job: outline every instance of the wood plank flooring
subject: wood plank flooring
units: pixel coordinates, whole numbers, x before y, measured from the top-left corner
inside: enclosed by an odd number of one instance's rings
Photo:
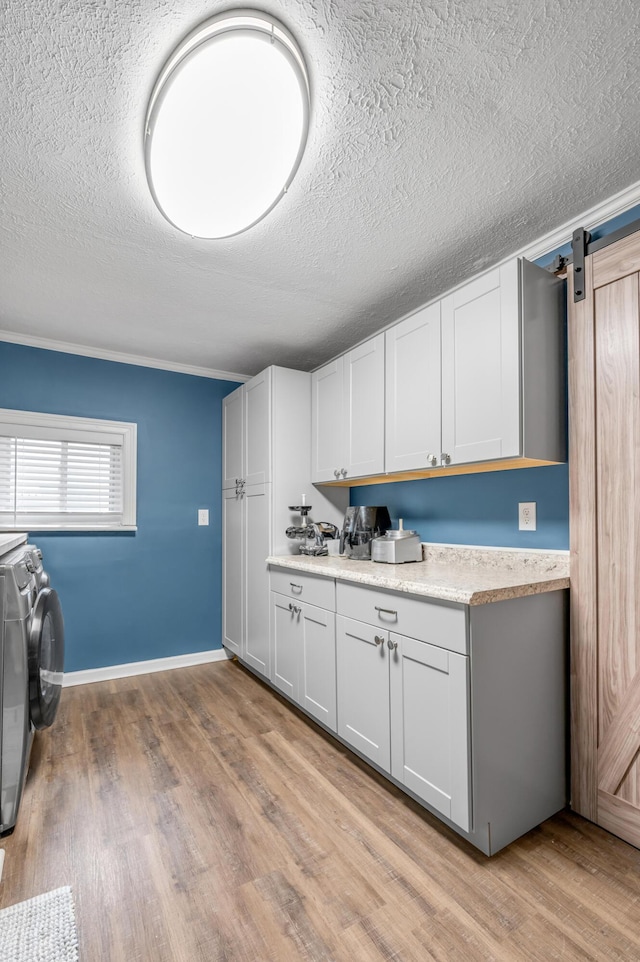
[[[640,852],[580,818],[565,812],[488,860],[343,749],[237,663],[225,662],[65,690],[56,726],[37,737],[24,801],[14,835],[0,842],[6,853],[0,908],[68,883],[74,890],[82,962],[328,962],[424,962],[552,960],[640,960]]]

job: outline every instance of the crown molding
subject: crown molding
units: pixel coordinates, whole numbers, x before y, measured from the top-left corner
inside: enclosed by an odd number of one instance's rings
[[[155,358],[103,349],[41,337],[0,330],[0,341],[8,342],[47,350],[83,356],[120,363],[157,369],[213,379],[241,382],[249,381],[249,375],[213,369]]]
[[[575,229],[582,227],[587,230],[591,230],[604,224],[615,217],[626,212],[640,203],[640,180],[599,204],[591,208],[538,239],[538,240],[512,255],[534,260],[552,252],[570,242]]]
[[[578,216],[542,236],[535,241],[511,254],[428,301],[353,344],[349,351],[364,343],[376,334],[388,330],[409,317],[439,301],[482,276],[504,265],[516,257],[522,257],[534,261],[562,247],[571,241],[574,230],[581,227],[589,231],[601,226],[610,220],[640,204],[640,180],[599,204],[585,211]],[[317,367],[312,369],[312,373],[340,356],[334,355]]]

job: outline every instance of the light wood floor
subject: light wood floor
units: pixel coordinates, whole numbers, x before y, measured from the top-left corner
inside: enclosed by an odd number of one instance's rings
[[[640,960],[640,852],[574,815],[559,815],[491,859],[481,855],[372,772],[236,663],[228,662],[65,690],[56,726],[37,738],[25,797],[15,834],[0,843],[7,851],[0,907],[70,883],[74,891],[82,962],[287,962],[293,960],[352,962],[451,960]]]

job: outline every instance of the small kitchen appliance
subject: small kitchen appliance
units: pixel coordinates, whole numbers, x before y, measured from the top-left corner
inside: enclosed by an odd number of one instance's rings
[[[309,516],[312,506],[306,504],[303,496],[303,503],[299,505],[289,506],[289,511],[301,514],[301,524],[287,527],[285,533],[288,538],[300,541],[299,550],[301,554],[317,556],[325,556],[329,553],[325,539],[338,539],[340,532],[336,525],[328,522],[313,522]]]
[[[374,539],[371,544],[371,561],[395,564],[422,561],[422,546],[417,531],[403,528],[403,519],[399,519],[399,529],[389,529],[381,536]]]
[[[391,528],[391,520],[387,506],[351,506],[346,510],[340,542],[340,553],[354,560],[371,560],[371,544],[373,539],[383,534],[386,529]]]

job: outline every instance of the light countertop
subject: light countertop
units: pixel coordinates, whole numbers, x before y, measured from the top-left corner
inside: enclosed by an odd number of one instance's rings
[[[477,605],[569,588],[569,552],[559,551],[548,552],[456,546],[425,545],[425,561],[396,565],[352,560],[342,556],[317,557],[301,555],[270,556],[266,563],[331,578],[468,605]]]

